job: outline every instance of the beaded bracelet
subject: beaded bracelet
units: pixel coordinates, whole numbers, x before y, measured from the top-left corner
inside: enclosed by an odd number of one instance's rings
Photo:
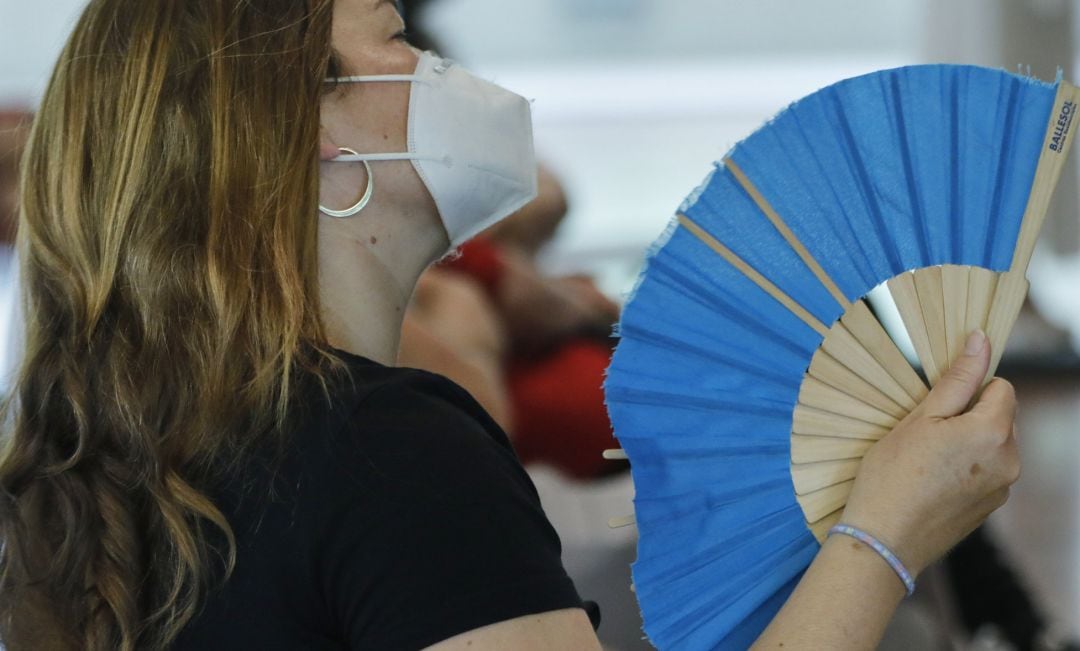
[[[867,545],[875,551],[888,563],[904,584],[907,592],[907,596],[911,596],[915,589],[915,580],[897,556],[881,542],[869,534],[857,528],[842,524],[834,525],[828,532],[828,535],[839,534],[850,536]]]

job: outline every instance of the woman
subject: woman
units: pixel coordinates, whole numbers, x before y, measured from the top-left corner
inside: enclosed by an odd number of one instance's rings
[[[390,0],[91,0],[58,64],[34,125],[24,171],[19,232],[28,334],[25,360],[4,419],[10,432],[0,465],[1,636],[8,649],[275,648],[598,649],[580,599],[560,566],[558,541],[502,432],[466,393],[439,376],[394,367],[405,305],[421,272],[450,248],[529,199],[534,190],[527,104],[405,44],[400,20]],[[985,340],[975,337],[971,350],[917,412],[870,453],[844,519],[880,536],[917,572],[1000,504],[1016,471],[1011,392],[1005,383],[992,384],[972,411],[961,416],[988,362]],[[903,589],[880,558],[851,541],[832,538],[760,644],[815,648],[863,647],[874,643]]]

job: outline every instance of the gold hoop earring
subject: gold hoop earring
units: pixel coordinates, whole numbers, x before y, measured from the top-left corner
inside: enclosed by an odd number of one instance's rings
[[[373,195],[374,183],[371,166],[366,160],[362,161],[367,175],[367,186],[363,195],[357,203],[351,207],[343,210],[336,210],[330,209],[320,204],[319,207],[320,212],[334,218],[348,218],[362,211],[370,201]],[[358,156],[357,152],[349,148],[341,147],[340,151],[347,154]]]

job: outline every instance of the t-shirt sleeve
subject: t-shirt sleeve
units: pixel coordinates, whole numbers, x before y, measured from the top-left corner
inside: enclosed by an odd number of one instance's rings
[[[332,505],[321,527],[317,564],[322,593],[340,631],[353,649],[418,649],[481,626],[533,614],[583,605],[561,564],[561,542],[542,511],[536,490],[497,427],[475,416],[475,404],[464,390],[436,376],[416,374],[406,383],[387,386],[369,395],[340,434],[331,439],[333,460],[324,476]]]

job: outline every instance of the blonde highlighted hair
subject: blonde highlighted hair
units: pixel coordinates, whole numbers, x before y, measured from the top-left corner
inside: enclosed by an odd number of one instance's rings
[[[217,567],[231,569],[236,550],[229,522],[210,497],[210,488],[236,469],[253,447],[287,433],[298,382],[338,367],[320,324],[316,270],[319,102],[331,62],[331,0],[90,0],[59,60],[31,131],[24,163],[18,235],[27,335],[25,357],[0,421],[5,423],[0,471],[0,637],[10,651],[48,648],[123,649],[167,647],[196,612]],[[214,528],[226,542],[219,550],[207,541]]]

